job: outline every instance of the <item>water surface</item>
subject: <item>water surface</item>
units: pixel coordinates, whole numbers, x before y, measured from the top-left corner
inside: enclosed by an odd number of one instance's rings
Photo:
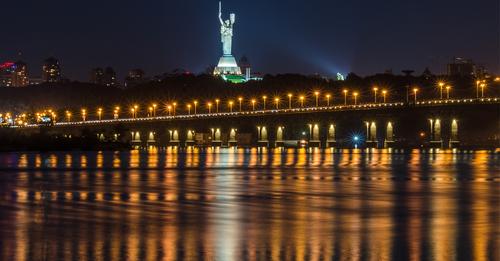
[[[415,151],[396,153],[384,150],[367,151],[220,149],[158,150],[152,149],[148,151],[104,152],[11,153],[0,155],[0,259],[5,260],[333,260],[500,260],[500,192],[500,155],[486,151],[464,152],[439,151],[434,153]]]

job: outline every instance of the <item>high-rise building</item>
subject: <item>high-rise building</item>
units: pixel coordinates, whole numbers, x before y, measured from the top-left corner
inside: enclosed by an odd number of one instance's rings
[[[134,69],[130,71],[126,79],[125,80],[125,87],[131,87],[144,83],[145,80],[144,75],[145,77],[145,72],[141,69]]]
[[[107,67],[104,71],[103,85],[108,86],[116,86],[117,84],[116,77],[116,73],[111,67]]]
[[[59,61],[53,57],[50,57],[44,61],[44,64],[42,69],[43,73],[42,78],[44,82],[51,82],[51,83],[55,82],[59,82],[61,79],[61,72],[60,68]]]
[[[19,61],[14,64],[14,70],[12,76],[12,86],[15,87],[23,87],[29,85],[29,81],[28,74],[27,64],[21,61]]]
[[[91,70],[91,72],[90,79],[91,83],[101,85],[103,85],[104,79],[104,70],[101,68],[95,68]]]
[[[461,77],[470,76],[474,76],[475,74],[475,64],[469,59],[459,58],[455,58],[454,61],[447,66],[447,72],[449,76],[463,76]]]

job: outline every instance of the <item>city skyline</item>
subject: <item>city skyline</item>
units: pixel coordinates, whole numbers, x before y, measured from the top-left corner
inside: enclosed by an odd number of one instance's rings
[[[316,73],[332,76],[338,72],[345,74],[352,71],[364,75],[382,72],[392,68],[396,73],[403,69],[413,69],[419,72],[428,67],[436,74],[444,73],[446,64],[455,56],[469,58],[489,69],[492,74],[498,72],[498,36],[492,32],[498,31],[494,10],[499,6],[493,1],[471,6],[465,3],[448,1],[436,4],[429,10],[411,7],[412,13],[405,17],[400,13],[411,6],[401,3],[383,4],[365,8],[358,12],[361,3],[323,3],[309,4],[293,1],[285,5],[257,1],[250,4],[225,1],[226,10],[238,12],[237,37],[235,41],[236,57],[248,56],[255,71],[266,73]],[[149,75],[154,75],[177,68],[182,68],[197,73],[204,71],[217,59],[218,42],[216,1],[190,1],[186,3],[152,3],[134,8],[131,3],[106,3],[97,10],[89,10],[94,2],[87,2],[77,12],[66,3],[55,1],[29,10],[30,15],[7,30],[8,39],[0,43],[0,60],[20,60],[27,62],[31,68],[41,68],[44,57],[55,56],[60,60],[64,77],[77,80],[88,80],[88,73],[92,68],[110,66],[116,69],[119,80],[123,79],[129,71],[135,68],[141,68]],[[43,19],[58,26],[44,27],[34,34],[22,29],[39,20]],[[21,8],[20,3],[6,3],[7,18]],[[112,20],[104,14],[114,9],[120,12]],[[34,69],[32,75],[39,76],[39,69]]]

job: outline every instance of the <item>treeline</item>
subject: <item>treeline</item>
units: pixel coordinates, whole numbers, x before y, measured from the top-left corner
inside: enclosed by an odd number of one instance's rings
[[[388,91],[388,101],[404,101],[408,90],[419,87],[419,98],[439,98],[439,89],[437,82],[442,81],[452,86],[451,96],[455,98],[468,97],[475,97],[475,78],[452,78],[436,76],[410,76],[386,74],[380,74],[364,77],[350,73],[344,82],[313,76],[307,76],[295,74],[267,75],[260,81],[252,81],[242,84],[231,84],[210,75],[182,75],[170,76],[158,81],[154,81],[126,89],[74,82],[62,84],[45,84],[20,88],[0,88],[0,112],[8,111],[13,113],[32,112],[50,108],[57,110],[79,110],[83,108],[93,109],[99,107],[107,109],[116,106],[128,107],[133,104],[139,104],[144,106],[153,102],[164,104],[175,101],[181,104],[198,100],[201,104],[208,100],[212,100],[216,98],[223,100],[231,99],[236,100],[239,96],[259,99],[263,94],[271,97],[280,96],[284,103],[287,99],[286,93],[306,95],[311,103],[314,91],[320,91],[324,94],[329,92],[333,97],[332,102],[340,103],[344,100],[342,89],[348,89],[350,93],[356,90],[359,94],[359,102],[369,102],[373,100],[373,87],[377,86],[380,90],[384,89]],[[498,82],[496,86],[488,86],[488,96],[497,96],[499,91]]]

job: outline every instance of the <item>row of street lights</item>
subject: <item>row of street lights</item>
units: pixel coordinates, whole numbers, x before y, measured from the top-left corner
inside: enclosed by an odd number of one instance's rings
[[[378,103],[381,96],[384,104],[387,102],[387,97],[389,93],[386,89],[381,89],[376,86],[372,88],[373,93],[374,103]],[[305,107],[306,97],[303,95],[296,96],[291,93],[288,93],[288,109],[293,109],[293,98],[298,97],[297,101],[301,109]],[[208,114],[212,114],[214,108],[216,113],[220,113],[220,109],[221,99],[215,99],[214,102],[210,101],[207,104],[207,108]],[[440,89],[440,99],[443,99],[443,92],[446,91],[446,99],[450,99],[451,86],[443,82],[437,82]],[[196,100],[191,103],[186,104],[187,115],[198,114],[199,103]],[[178,104],[175,102],[166,105],[166,110],[169,116],[175,116],[177,111]],[[476,93],[478,99],[479,97],[479,90],[481,90],[481,97],[484,97],[484,88],[487,86],[484,80],[476,82]],[[148,107],[148,117],[156,117],[158,105],[155,103]],[[135,105],[130,108],[131,117],[134,119],[138,118],[139,106]],[[319,107],[321,102],[321,94],[318,90],[313,93],[315,100],[315,107]],[[265,94],[262,97],[262,110],[268,110],[267,106],[269,98]],[[324,96],[327,107],[330,107],[333,96],[327,92]],[[275,110],[280,109],[281,101],[281,97],[275,97],[273,101]],[[358,99],[360,95],[357,91],[353,91],[352,94],[353,104],[358,106]],[[350,92],[348,89],[343,89],[344,105],[348,105],[348,96]],[[236,104],[234,100],[228,100],[228,111],[232,113]],[[243,112],[243,97],[238,97],[237,102],[239,112]],[[113,118],[118,120],[120,113],[120,107],[115,107],[113,113]],[[256,110],[257,99],[254,98],[249,100],[253,112]],[[413,89],[414,102],[417,103],[419,90],[417,87]],[[87,113],[86,109],[82,109],[81,114],[83,122],[87,120]],[[98,108],[97,113],[99,120],[102,120],[103,114],[103,108]],[[66,114],[68,123],[70,122],[72,117],[71,112],[67,111]]]

